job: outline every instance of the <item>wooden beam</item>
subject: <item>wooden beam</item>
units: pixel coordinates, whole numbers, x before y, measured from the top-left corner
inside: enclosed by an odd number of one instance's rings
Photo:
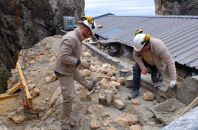
[[[18,96],[19,94],[10,95],[7,93],[2,93],[4,94],[0,94],[0,100],[7,98]]]
[[[21,82],[18,82],[18,83],[14,85],[14,86],[7,90],[7,92],[10,96],[11,95],[16,92],[19,88],[21,88],[22,85]]]
[[[22,85],[26,95],[26,99],[27,97],[29,107],[31,107],[32,103],[31,104],[32,98],[32,96],[30,94],[26,81],[21,68],[20,64],[17,62],[17,67],[20,77]]]

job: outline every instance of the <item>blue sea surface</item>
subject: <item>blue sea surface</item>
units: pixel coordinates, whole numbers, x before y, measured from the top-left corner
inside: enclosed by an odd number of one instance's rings
[[[112,13],[119,16],[151,16],[155,15],[155,7],[154,0],[85,0],[85,15],[96,16],[102,15],[108,13]]]

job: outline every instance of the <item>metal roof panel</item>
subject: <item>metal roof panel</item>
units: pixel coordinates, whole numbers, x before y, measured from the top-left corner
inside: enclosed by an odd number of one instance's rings
[[[139,28],[143,29],[145,33],[149,33],[153,36],[159,38],[164,41],[172,56],[175,60],[177,63],[198,69],[198,16],[123,16],[107,15],[103,15],[105,16],[97,17],[95,21],[99,24],[103,25],[103,28],[97,30],[97,34],[105,38],[108,38],[117,40],[128,46],[132,46],[134,44],[132,43],[135,31]]]

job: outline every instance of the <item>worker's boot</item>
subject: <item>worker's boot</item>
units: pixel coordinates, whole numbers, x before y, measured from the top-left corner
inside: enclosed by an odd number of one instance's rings
[[[131,99],[136,97],[139,96],[139,90],[134,90],[128,95],[128,99]]]

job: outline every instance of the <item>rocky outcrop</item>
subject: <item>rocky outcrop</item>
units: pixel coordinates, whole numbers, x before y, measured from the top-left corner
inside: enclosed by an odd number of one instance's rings
[[[54,35],[59,30],[63,28],[63,16],[66,15],[71,16],[75,16],[78,20],[84,13],[84,0],[4,0],[0,0],[0,49],[1,47],[0,54],[0,89],[6,89],[6,84],[7,80],[10,75],[11,68],[14,68],[20,51],[22,47],[19,41],[20,37],[23,41],[23,47],[27,48],[31,47],[40,40],[47,36]],[[15,17],[19,15],[19,18]],[[15,19],[19,19],[18,21]],[[15,2],[16,1],[16,5]]]
[[[155,11],[157,15],[198,15],[198,1],[196,0],[155,0]]]

